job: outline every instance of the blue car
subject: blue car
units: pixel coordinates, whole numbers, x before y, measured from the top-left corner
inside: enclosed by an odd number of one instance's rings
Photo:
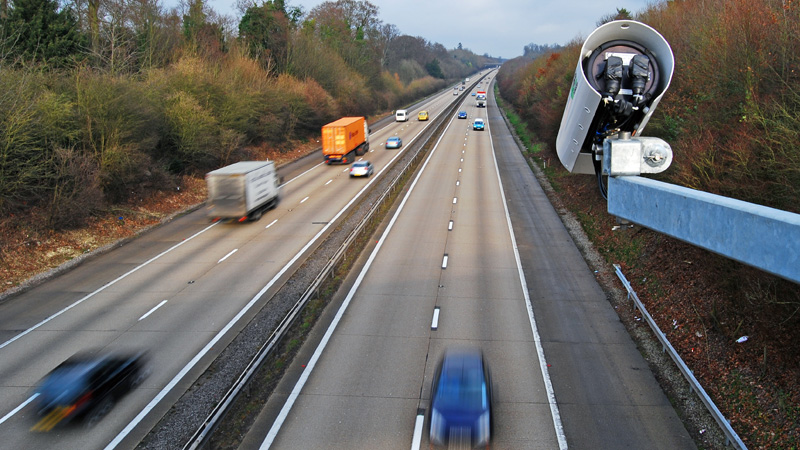
[[[458,119],[466,119],[467,117],[467,112],[465,111],[459,111],[458,114]]]
[[[402,142],[401,138],[397,137],[391,137],[386,140],[385,148],[388,149],[392,148],[394,149],[399,148],[402,146]]]
[[[473,91],[471,95],[473,96],[476,96],[476,93],[474,92]]]
[[[436,370],[431,390],[430,421],[430,440],[432,445],[443,446],[454,444],[459,448],[486,447],[490,441],[493,427],[492,404],[492,387],[490,371],[479,349],[465,348],[467,349],[447,350]],[[448,442],[456,438],[458,442]]]
[[[473,130],[483,131],[485,126],[483,119],[479,118],[476,118],[473,123]]]

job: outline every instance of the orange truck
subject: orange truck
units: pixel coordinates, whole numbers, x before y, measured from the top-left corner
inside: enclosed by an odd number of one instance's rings
[[[322,135],[322,149],[326,164],[339,163],[348,164],[354,161],[356,156],[364,155],[369,149],[369,130],[367,122],[364,117],[345,117],[323,126],[321,131]]]

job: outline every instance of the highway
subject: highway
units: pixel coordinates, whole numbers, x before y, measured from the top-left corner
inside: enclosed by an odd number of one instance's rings
[[[481,347],[492,370],[496,398],[493,448],[694,448],[694,445],[519,152],[499,114],[490,89],[488,108],[476,108],[469,93],[460,95],[469,119],[446,118],[450,123],[389,222],[375,237],[361,272],[353,273],[265,406],[241,448],[410,448],[415,444],[428,449],[429,395],[433,369],[446,347],[465,344]],[[335,221],[430,122],[417,122],[414,108],[411,120],[373,131],[368,159],[375,164],[376,175],[369,179],[349,179],[346,166],[309,165],[285,170],[282,203],[255,223],[210,223],[202,209],[177,219],[0,305],[0,448],[133,449],[243,326],[324,238]],[[62,360],[83,348],[150,349],[152,375],[94,428],[58,427],[47,433],[28,431],[38,421],[31,400],[36,383]],[[433,119],[455,98],[448,89],[425,104]],[[382,143],[391,135],[401,135],[405,144],[402,150],[383,150]],[[488,119],[488,131],[473,131],[469,125],[476,116]]]
[[[385,150],[382,143],[391,135],[402,135],[406,147],[430,123],[414,120],[401,124],[393,123],[371,135],[371,152],[364,156],[374,162],[377,175],[367,179],[348,179],[349,166],[325,166],[320,161],[286,174],[281,203],[255,223],[210,223],[202,208],[154,230],[117,249],[92,259],[68,272],[0,304],[0,432],[3,448],[50,449],[133,448],[235,335],[245,322],[269,301],[271,294],[321,241],[335,221],[371,184],[389,162],[404,150]],[[120,350],[149,349],[152,374],[136,391],[126,396],[99,425],[88,431],[79,426],[59,426],[46,433],[28,431],[37,421],[33,398],[36,384],[52,369],[76,352],[88,349]],[[425,105],[433,117],[454,98],[449,90],[430,99]]]
[[[386,228],[381,232],[363,268],[341,292],[341,305],[309,340],[265,407],[241,448],[307,449],[428,448],[430,387],[433,371],[445,348],[462,345],[481,347],[492,370],[495,393],[494,414],[495,425],[492,449],[621,448],[695,448],[693,443],[538,184],[513,141],[490,95],[490,107],[479,110],[467,96],[468,120],[453,119]],[[475,117],[488,118],[489,132],[472,131],[469,125]]]

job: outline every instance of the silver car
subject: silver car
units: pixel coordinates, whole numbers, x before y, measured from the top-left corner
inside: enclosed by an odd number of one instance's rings
[[[372,163],[368,161],[358,161],[353,164],[350,169],[350,177],[359,177],[363,176],[368,177],[373,174],[374,170]]]

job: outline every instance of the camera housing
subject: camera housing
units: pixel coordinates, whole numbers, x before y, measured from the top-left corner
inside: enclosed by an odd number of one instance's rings
[[[603,142],[624,132],[635,138],[639,137],[670,83],[674,68],[674,56],[668,43],[656,30],[642,23],[629,20],[619,20],[606,23],[593,31],[583,44],[556,141],[556,147],[559,158],[566,169],[573,173],[600,174],[602,162]]]

